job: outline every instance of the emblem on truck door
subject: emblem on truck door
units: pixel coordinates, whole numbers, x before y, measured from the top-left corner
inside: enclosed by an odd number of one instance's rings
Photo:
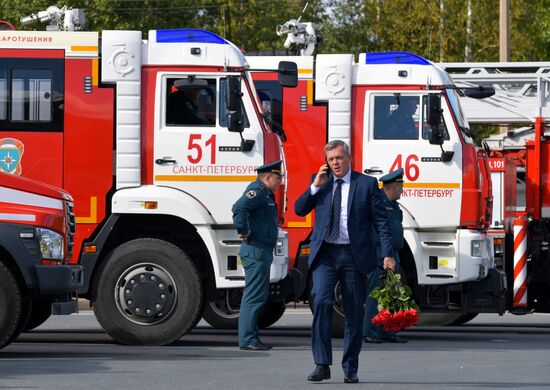
[[[0,172],[18,175],[21,175],[21,161],[23,154],[24,148],[24,144],[20,141],[16,139],[10,138],[2,138],[0,141]]]

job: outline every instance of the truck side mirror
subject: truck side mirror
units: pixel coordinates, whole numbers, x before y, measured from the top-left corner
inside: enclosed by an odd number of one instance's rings
[[[228,111],[241,111],[242,100],[241,83],[240,77],[236,76],[228,76],[226,80],[226,106]]]
[[[278,83],[283,87],[296,87],[298,82],[298,75],[297,66],[295,62],[287,61],[280,61],[278,67]]]
[[[441,116],[442,112],[441,107],[441,95],[437,94],[430,94],[428,97],[427,110],[426,114],[427,116],[426,121],[430,127],[429,134],[429,140],[430,144],[442,145],[444,141],[444,136],[443,132],[441,128]]]
[[[428,98],[427,117],[427,122],[430,126],[434,127],[435,126],[439,126],[441,121],[441,112],[442,114],[441,105],[441,95],[437,94],[429,94]]]
[[[468,97],[476,99],[481,99],[493,96],[495,94],[495,90],[493,86],[486,86],[480,85],[476,87],[464,88],[460,89],[466,97]]]
[[[235,111],[228,114],[227,123],[228,130],[231,132],[235,132],[242,133],[244,130],[244,121],[242,116],[240,112],[239,111]]]

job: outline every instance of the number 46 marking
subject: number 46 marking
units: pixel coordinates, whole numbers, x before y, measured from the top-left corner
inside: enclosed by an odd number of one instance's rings
[[[390,170],[392,172],[403,167],[404,169],[404,174],[407,181],[414,181],[418,179],[420,171],[418,165],[416,164],[419,160],[417,155],[412,154],[406,157],[405,162],[405,167],[402,166],[402,158],[403,160],[402,154],[398,154],[396,158],[392,164]]]

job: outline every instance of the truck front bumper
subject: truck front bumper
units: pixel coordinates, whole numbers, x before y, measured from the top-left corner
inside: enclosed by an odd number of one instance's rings
[[[77,302],[76,298],[78,289],[82,287],[84,278],[83,271],[83,267],[79,265],[34,265],[35,270],[41,296],[48,296],[52,298],[52,314],[59,315],[71,314],[77,311]]]

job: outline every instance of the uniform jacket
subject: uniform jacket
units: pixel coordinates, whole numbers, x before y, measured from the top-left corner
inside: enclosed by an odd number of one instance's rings
[[[352,171],[351,174],[348,203],[348,230],[353,257],[360,271],[364,273],[370,272],[377,266],[376,251],[372,231],[373,226],[376,230],[380,238],[382,256],[393,256],[390,227],[381,192],[378,187],[378,182],[375,178]],[[295,202],[295,211],[298,216],[305,216],[315,209],[315,223],[311,237],[309,263],[310,268],[316,257],[329,228],[330,220],[330,212],[332,200],[333,179],[332,174],[328,181],[315,195],[311,195],[309,187]],[[312,182],[316,176],[312,175]]]
[[[393,256],[397,262],[399,258],[398,251],[403,247],[404,241],[404,234],[402,222],[403,218],[403,214],[397,201],[393,200],[393,201],[388,198],[382,190],[381,190],[385,208],[388,216],[392,238]],[[381,264],[383,260],[383,256],[380,255],[381,251],[380,244],[377,233],[373,229],[373,234],[376,241],[378,263]]]
[[[278,234],[277,213],[277,207],[274,198],[273,193],[260,179],[250,183],[243,194],[232,207],[233,217],[233,221],[239,234],[251,233],[247,242],[248,244],[264,248],[271,249],[275,247]]]

